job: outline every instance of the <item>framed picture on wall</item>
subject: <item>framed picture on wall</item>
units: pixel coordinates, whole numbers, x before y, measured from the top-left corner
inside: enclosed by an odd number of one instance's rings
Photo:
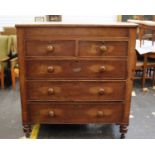
[[[62,15],[46,15],[47,21],[51,21],[58,22],[62,21]]]
[[[44,17],[40,16],[36,17],[35,18],[35,22],[44,22]]]
[[[129,19],[140,20],[148,20],[155,21],[155,16],[153,15],[118,15],[117,17],[117,21],[121,22],[125,22]]]

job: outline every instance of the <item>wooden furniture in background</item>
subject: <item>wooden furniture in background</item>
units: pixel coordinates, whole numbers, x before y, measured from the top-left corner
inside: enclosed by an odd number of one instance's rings
[[[152,44],[154,44],[155,38],[155,22],[151,21],[146,21],[144,22],[139,24],[139,33],[140,47],[142,43],[142,40],[149,38],[153,39],[152,40]],[[151,36],[150,34],[146,34],[145,36],[145,31],[147,30],[151,30],[152,32]]]
[[[153,83],[153,87],[155,83],[155,61],[149,61],[149,58],[155,58],[155,53],[153,52],[149,52],[140,56],[143,57],[143,61],[141,58],[140,62],[137,58],[136,69],[136,73],[140,74],[140,76],[138,78],[135,74],[135,79],[141,79],[142,81],[142,87],[145,91],[145,83],[146,79],[152,79]],[[142,19],[142,17],[136,20],[130,19],[129,18],[128,22],[133,23],[135,23],[139,25],[138,38],[139,36],[140,43],[140,47],[142,47],[142,40],[144,45],[144,39],[150,40],[149,39],[153,40],[152,41],[152,45],[154,45],[155,37],[155,16],[152,16],[152,21],[144,20],[144,15]],[[151,33],[149,34],[146,33],[146,31],[151,31]],[[139,54],[138,55],[139,57]]]
[[[11,73],[12,85],[13,89],[16,89],[16,79],[19,78],[19,70],[18,61],[18,57],[17,57],[15,58],[14,58],[10,60],[11,68]]]
[[[10,60],[11,68],[11,72],[12,86],[14,90],[16,87],[16,79],[20,78],[19,77],[19,70],[18,59],[17,44],[17,40],[16,36],[12,36],[12,44],[11,49],[12,57],[14,57]]]
[[[112,25],[104,24],[106,25],[88,25],[72,24],[68,25],[64,24],[38,24],[16,25],[17,29],[20,73],[20,88],[21,92],[22,114],[23,126],[26,136],[29,136],[31,130],[31,126],[36,123],[59,124],[81,124],[94,123],[119,124],[120,126],[121,138],[125,138],[125,135],[129,121],[131,95],[135,63],[135,49],[136,29],[137,25],[133,24],[118,24],[116,23]]]
[[[147,54],[144,54],[144,60],[142,61],[137,61],[136,66],[135,72],[135,76],[134,79],[138,79],[141,80],[141,86],[145,92],[145,87],[146,89],[145,85],[146,79],[150,79],[152,80],[153,88],[155,84],[155,62],[149,62],[148,59]]]
[[[140,48],[142,45],[142,40],[151,38],[152,40],[152,45],[155,40],[155,21],[149,21],[135,20],[130,20],[129,18],[128,22],[133,23],[135,23],[139,25],[138,29],[139,27],[139,32],[138,32],[140,43]],[[145,34],[145,30],[146,31],[149,30],[153,33],[149,34]]]
[[[140,79],[142,82],[142,87],[144,91],[146,90],[145,87],[145,83],[146,79],[150,79],[152,80],[153,88],[155,85],[155,51],[153,50],[154,48],[152,45],[151,47],[149,42],[147,42],[147,45],[142,47],[141,49],[137,48],[136,47],[137,55],[137,59],[135,73],[135,79]],[[144,51],[145,48],[145,53]],[[150,49],[149,47],[150,45]],[[147,50],[146,48],[147,46]]]
[[[146,79],[152,79],[153,87],[155,85],[155,53],[151,52],[150,53],[144,54],[144,64],[143,69],[142,84],[142,88],[146,87],[145,86],[145,83]],[[149,58],[154,59],[154,61],[151,61],[153,62],[148,61]],[[153,71],[153,74],[150,72]]]

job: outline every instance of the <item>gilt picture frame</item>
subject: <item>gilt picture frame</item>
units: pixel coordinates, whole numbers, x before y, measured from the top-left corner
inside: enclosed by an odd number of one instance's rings
[[[62,20],[62,15],[46,15],[47,21],[54,22],[61,22]]]

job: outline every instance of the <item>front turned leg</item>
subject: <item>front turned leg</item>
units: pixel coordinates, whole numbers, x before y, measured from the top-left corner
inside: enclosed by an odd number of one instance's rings
[[[120,129],[121,137],[119,138],[124,139],[125,139],[125,134],[126,134],[128,130],[127,126],[128,128],[128,125],[123,124],[125,125],[120,125]]]
[[[25,135],[28,139],[30,137],[31,129],[31,125],[23,125],[23,130],[25,134]]]

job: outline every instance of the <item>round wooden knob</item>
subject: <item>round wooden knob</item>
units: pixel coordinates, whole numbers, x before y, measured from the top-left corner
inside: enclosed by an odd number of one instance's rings
[[[49,66],[48,69],[47,69],[49,73],[55,72],[54,71],[54,67],[53,66]]]
[[[100,51],[103,52],[107,51],[107,47],[105,45],[101,45],[100,47]]]
[[[100,88],[98,93],[100,94],[98,95],[103,95],[105,92],[106,91],[102,88]]]
[[[53,88],[49,88],[48,91],[48,92],[49,95],[53,95],[54,93],[54,89]]]
[[[47,49],[48,52],[53,52],[54,51],[54,47],[52,45],[48,45],[46,49]]]
[[[97,111],[97,116],[99,117],[103,117],[104,115],[103,111]]]
[[[99,71],[101,73],[105,71],[106,69],[106,67],[104,66],[100,66]]]
[[[49,111],[48,115],[51,117],[54,117],[55,115],[54,111]]]

